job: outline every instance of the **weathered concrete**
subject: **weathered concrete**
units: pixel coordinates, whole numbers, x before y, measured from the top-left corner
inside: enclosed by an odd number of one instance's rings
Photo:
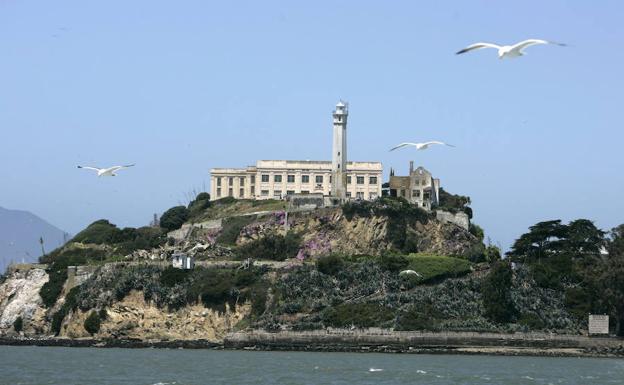
[[[470,225],[470,221],[468,215],[463,212],[459,212],[454,214],[446,211],[440,210],[436,210],[436,219],[443,222],[456,224],[456,225],[461,227],[466,230],[469,230]]]

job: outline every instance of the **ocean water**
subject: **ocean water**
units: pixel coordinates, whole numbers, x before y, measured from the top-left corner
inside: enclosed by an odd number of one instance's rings
[[[237,384],[504,384],[624,384],[624,360],[616,359],[519,357],[352,353],[261,352],[237,351],[143,349],[122,349],[0,346],[0,384],[129,384],[146,385]]]

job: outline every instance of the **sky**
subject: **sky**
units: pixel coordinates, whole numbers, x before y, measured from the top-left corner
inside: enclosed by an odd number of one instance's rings
[[[245,167],[260,159],[294,159],[331,160],[331,112],[340,98],[350,103],[348,138],[350,161],[382,161],[386,177],[392,166],[398,175],[407,173],[410,159],[430,170],[448,192],[471,196],[475,222],[484,228],[492,242],[506,248],[531,225],[541,220],[588,218],[605,230],[624,222],[623,89],[624,2],[616,1],[384,1],[316,1],[312,2],[240,1],[54,1],[0,0],[0,163],[0,206],[31,211],[66,231],[76,233],[93,221],[104,217],[119,226],[145,226],[154,214],[188,201],[189,192],[209,189],[210,167]],[[454,52],[478,40],[507,44],[530,38],[541,38],[565,43],[569,46],[537,46],[529,48],[525,57],[500,61],[492,49],[457,56]],[[91,172],[76,169],[77,164],[103,166],[137,163],[114,178],[96,178]],[[442,140],[457,146],[388,152],[397,142]]]

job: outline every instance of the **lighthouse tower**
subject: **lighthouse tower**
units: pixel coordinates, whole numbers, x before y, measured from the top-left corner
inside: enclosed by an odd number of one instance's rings
[[[333,112],[333,145],[332,168],[331,196],[342,200],[346,200],[347,172],[347,130],[348,104],[340,101]]]

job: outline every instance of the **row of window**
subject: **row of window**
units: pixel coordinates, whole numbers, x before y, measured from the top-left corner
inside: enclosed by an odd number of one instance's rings
[[[282,199],[282,190],[273,190],[273,197],[277,199]],[[364,192],[356,192],[356,199],[365,199]],[[261,190],[261,197],[268,197],[270,194],[269,190]],[[217,199],[218,198],[222,197],[222,190],[219,186],[216,190]],[[240,188],[238,198],[244,198],[244,188]],[[229,188],[227,196],[234,197],[234,192],[233,188]],[[371,192],[369,195],[370,199],[374,199],[377,198],[377,193]],[[255,196],[255,189],[252,185],[250,189],[250,194],[252,197]],[[294,195],[296,192],[293,190],[286,190],[286,195]],[[311,192],[308,190],[301,190],[300,194],[308,194]],[[347,191],[346,195],[348,198],[352,197],[352,193]]]
[[[301,183],[310,183],[310,175],[301,175]],[[261,177],[261,182],[268,183],[270,180],[270,175],[264,173]],[[356,176],[356,184],[364,184],[365,180],[365,176]],[[315,183],[323,183],[324,179],[324,175],[316,175],[315,178]],[[369,179],[369,184],[374,185],[378,183],[378,178],[372,175]],[[281,183],[283,179],[281,175],[274,175],[273,181],[276,183]],[[295,183],[295,175],[287,175],[287,183]],[[245,177],[239,177],[239,185],[244,187],[245,183]],[[222,177],[217,177],[217,187],[222,187]],[[228,186],[233,186],[234,177],[228,177]],[[352,177],[347,175],[347,184],[352,184]],[[250,180],[251,184],[255,184],[255,176],[252,175]],[[330,183],[333,181],[330,175]]]

